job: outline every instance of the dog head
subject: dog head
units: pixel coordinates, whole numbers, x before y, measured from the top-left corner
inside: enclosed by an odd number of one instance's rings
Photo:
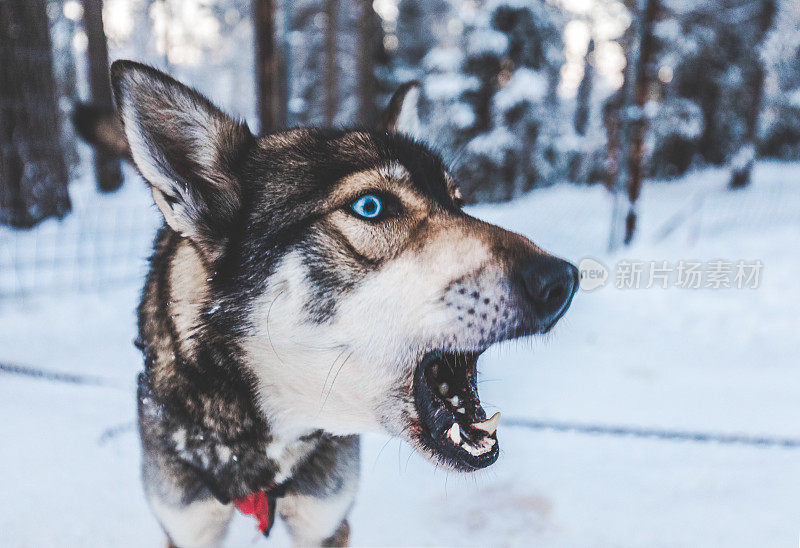
[[[577,287],[577,270],[570,264],[547,254],[525,238],[464,214],[456,184],[439,155],[415,139],[417,84],[405,84],[394,97],[378,131],[295,129],[255,138],[244,124],[231,120],[199,94],[149,67],[125,61],[112,65],[112,81],[133,159],[149,185],[168,225],[190,242],[204,265],[208,280],[206,312],[217,310],[216,325],[238,341],[243,362],[254,374],[266,419],[275,431],[300,434],[314,428],[345,435],[378,429],[405,438],[425,455],[457,469],[472,470],[490,465],[498,456],[497,417],[487,418],[478,398],[475,362],[487,347],[502,340],[549,331],[566,310]]]

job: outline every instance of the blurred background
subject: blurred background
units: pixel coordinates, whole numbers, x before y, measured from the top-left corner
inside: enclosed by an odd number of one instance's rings
[[[395,87],[411,79],[421,81],[423,133],[453,167],[472,214],[524,234],[544,248],[580,264],[583,286],[566,318],[549,338],[501,345],[482,359],[482,395],[488,407],[503,410],[501,459],[486,472],[465,477],[436,470],[399,441],[367,435],[362,452],[362,490],[351,520],[355,545],[628,546],[776,546],[796,543],[800,532],[800,288],[798,281],[800,226],[800,0],[0,0],[0,411],[0,465],[5,470],[0,509],[3,543],[16,546],[154,545],[163,542],[139,487],[134,385],[143,360],[134,346],[135,310],[159,216],[140,177],[115,150],[93,149],[79,139],[76,112],[112,113],[108,61],[123,57],[151,64],[195,87],[260,133],[297,125],[373,125]],[[237,518],[231,533],[231,546],[254,543],[253,523]],[[269,542],[285,546],[288,537],[280,527]]]

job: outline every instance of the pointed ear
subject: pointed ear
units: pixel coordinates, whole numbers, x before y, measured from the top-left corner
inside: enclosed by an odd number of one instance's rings
[[[240,210],[242,195],[239,176],[239,164],[254,142],[254,138],[245,124],[236,122],[224,114],[203,96],[151,67],[130,61],[116,61],[110,69],[115,98],[134,163],[151,187],[155,201],[172,229],[195,242],[210,261],[222,254],[232,224]]]
[[[421,85],[419,81],[410,81],[400,86],[392,97],[383,115],[378,127],[379,130],[403,133],[413,137],[420,137],[420,123],[418,113],[418,104],[420,95]]]

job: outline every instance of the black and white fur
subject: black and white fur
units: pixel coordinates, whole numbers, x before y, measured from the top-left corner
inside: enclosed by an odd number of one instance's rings
[[[139,425],[143,448],[143,478],[148,502],[172,544],[179,546],[211,546],[221,543],[237,497],[279,486],[278,512],[298,545],[346,545],[349,531],[346,518],[358,488],[359,432],[380,431],[404,438],[426,456],[455,468],[466,468],[426,438],[414,394],[414,374],[425,355],[435,352],[480,352],[496,341],[549,329],[570,302],[544,317],[529,299],[536,261],[549,257],[524,238],[461,213],[457,188],[439,156],[406,132],[416,127],[416,83],[406,85],[396,94],[379,130],[294,129],[255,138],[244,124],[227,117],[204,97],[152,68],[125,60],[112,65],[112,82],[131,157],[148,184],[167,223],[158,234],[139,313],[140,344],[146,361],[139,383]],[[348,204],[367,191],[385,196],[392,215],[378,223],[353,216]]]

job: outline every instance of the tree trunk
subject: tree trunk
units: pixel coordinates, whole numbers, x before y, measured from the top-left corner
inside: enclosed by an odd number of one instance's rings
[[[609,98],[606,102],[602,110],[602,119],[606,134],[606,143],[605,176],[602,182],[609,192],[615,192],[617,180],[620,144],[619,139],[620,106],[622,99],[623,88]],[[614,228],[612,225],[612,232]]]
[[[337,30],[338,0],[324,0],[325,24],[324,52],[325,54],[323,83],[325,91],[324,102],[324,118],[327,125],[333,125],[337,113],[339,100],[338,96],[337,43]]]
[[[750,67],[749,73],[745,85],[749,90],[748,94],[752,100],[750,104],[744,121],[746,126],[745,141],[733,157],[731,163],[731,176],[729,184],[730,189],[740,189],[749,186],[756,155],[756,145],[758,121],[763,95],[764,71],[759,61],[754,61],[754,65]]]
[[[626,57],[626,65],[621,104],[619,110],[619,146],[616,178],[614,186],[614,208],[609,246],[610,251],[614,249],[621,243],[628,245],[633,239],[637,222],[636,204],[641,190],[642,178],[642,165],[644,134],[646,127],[643,109],[648,94],[649,82],[649,68],[655,48],[655,42],[652,35],[652,28],[658,8],[657,0],[636,0],[633,10]],[[623,204],[624,196],[627,196],[627,204]]]
[[[579,86],[576,99],[576,105],[573,122],[575,133],[580,137],[585,137],[591,108],[591,98],[594,74],[591,62],[594,52],[594,40],[590,39],[585,57],[584,68],[584,73]],[[587,155],[581,150],[569,155],[567,175],[570,181],[577,182],[586,180],[586,171]],[[609,138],[608,149],[612,149],[612,144]]]
[[[752,171],[756,156],[757,146],[758,120],[763,101],[765,72],[760,54],[759,46],[768,30],[772,25],[776,11],[775,0],[762,0],[758,3],[760,8],[758,19],[755,23],[758,27],[757,32],[757,43],[753,45],[750,56],[749,70],[746,70],[744,86],[750,99],[745,119],[745,140],[731,162],[731,177],[728,188],[735,189],[744,188],[750,184]]]
[[[61,133],[46,5],[44,0],[2,0],[0,4],[0,223],[18,227],[31,227],[43,219],[53,216],[61,218],[71,209],[67,190],[68,174],[60,139]]]
[[[644,115],[644,107],[648,99],[654,70],[653,66],[656,50],[656,42],[652,32],[658,10],[658,0],[648,0],[644,9],[642,26],[640,32],[640,52],[635,72],[635,98],[637,110],[639,114],[632,122],[632,127],[629,158],[629,168],[630,178],[628,184],[628,195],[629,205],[625,223],[625,230],[624,243],[629,244],[633,238],[637,222],[636,204],[640,195],[643,181],[644,140],[646,128],[646,119]]]
[[[84,14],[84,26],[88,41],[87,54],[90,92],[93,105],[103,109],[110,110],[114,108],[110,85],[108,55],[107,45],[102,16],[103,0],[83,0]],[[122,185],[122,172],[119,160],[103,151],[95,148],[93,152],[94,156],[94,166],[98,186],[101,191],[108,192],[116,190]]]
[[[357,58],[357,83],[359,103],[357,115],[357,121],[361,126],[368,127],[374,126],[378,117],[378,109],[376,101],[377,83],[375,72],[380,36],[379,22],[370,0],[360,0],[359,29]]]
[[[281,57],[276,42],[276,26],[275,21],[276,5],[275,0],[253,0],[253,5],[256,51],[256,74],[258,109],[260,124],[260,131],[262,135],[275,130],[285,125],[285,114],[281,97]]]

